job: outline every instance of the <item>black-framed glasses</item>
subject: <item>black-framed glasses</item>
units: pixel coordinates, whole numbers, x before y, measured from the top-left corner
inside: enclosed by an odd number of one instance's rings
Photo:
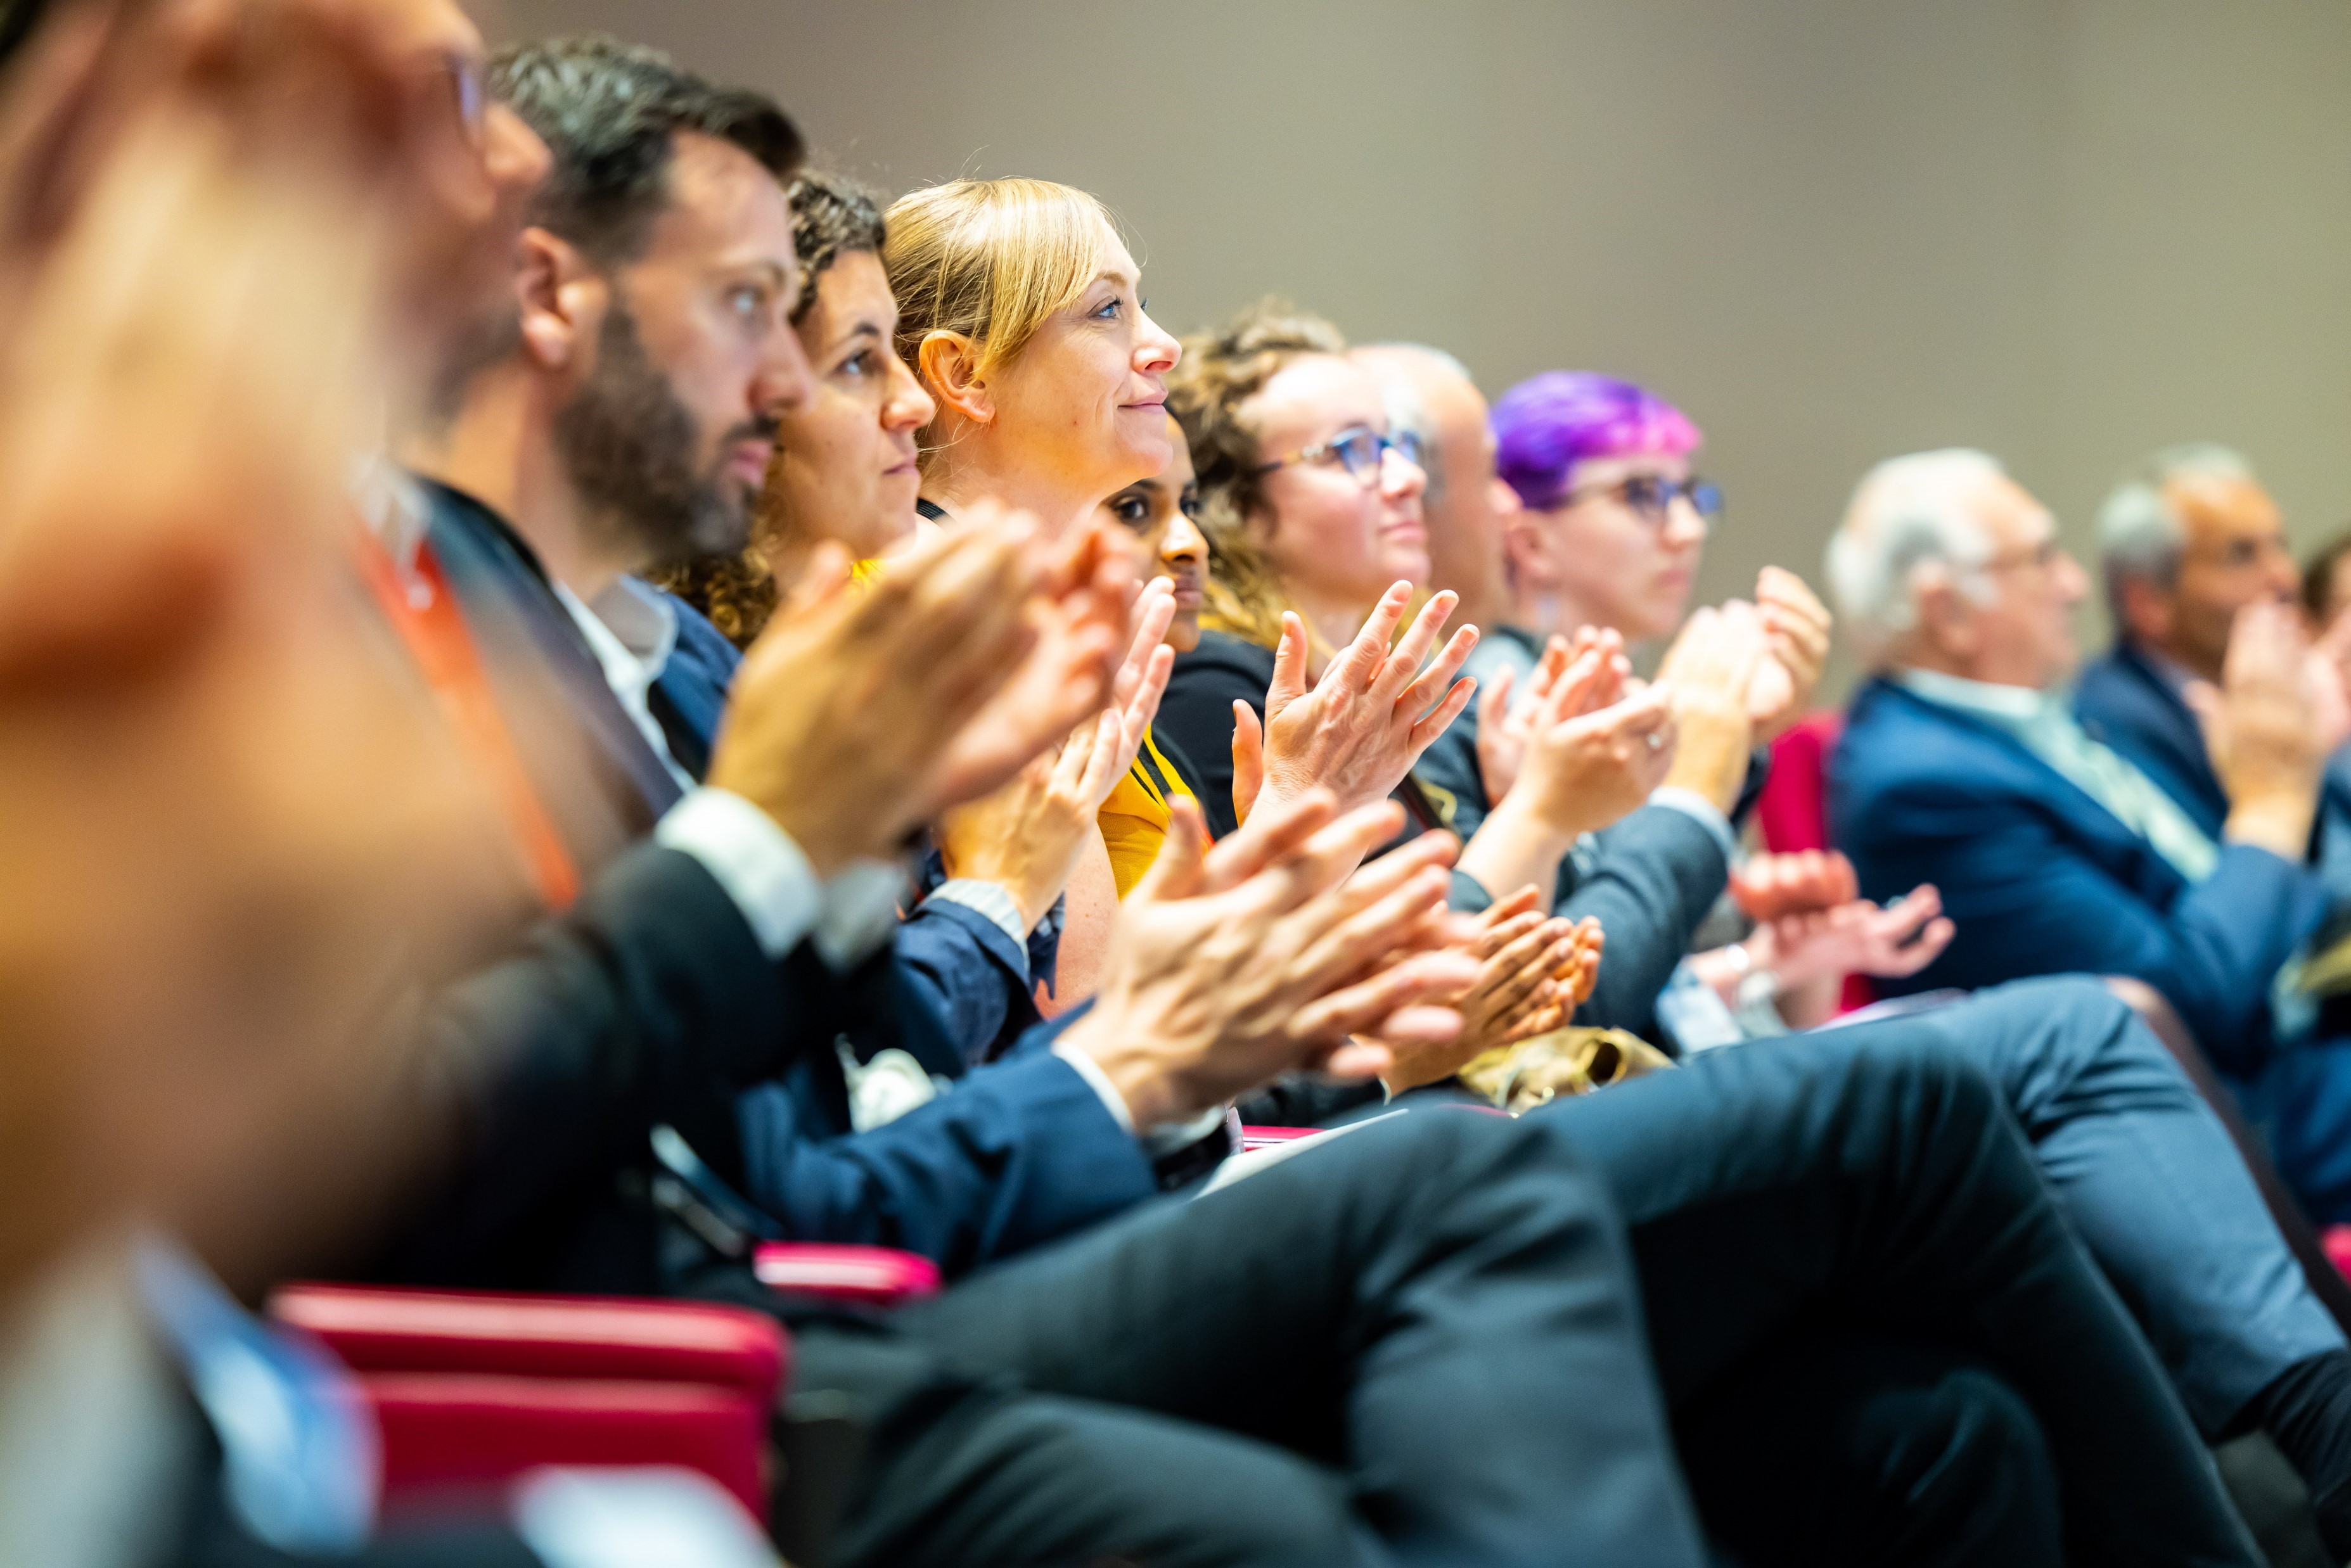
[[[1363,425],[1345,429],[1328,440],[1296,450],[1250,471],[1259,476],[1287,465],[1338,462],[1364,489],[1374,487],[1380,480],[1385,453],[1393,450],[1412,465],[1426,468],[1424,442],[1416,432],[1404,429],[1390,435]]]
[[[1601,496],[1612,496],[1652,526],[1662,527],[1667,519],[1674,500],[1686,498],[1698,517],[1709,525],[1720,517],[1725,501],[1719,486],[1695,476],[1678,482],[1659,476],[1637,475],[1615,481],[1582,487],[1566,493],[1550,509],[1564,508]]]

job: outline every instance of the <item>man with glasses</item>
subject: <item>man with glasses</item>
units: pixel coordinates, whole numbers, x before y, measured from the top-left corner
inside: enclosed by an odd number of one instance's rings
[[[2116,637],[2113,650],[2083,671],[2074,707],[2085,727],[2156,780],[2210,835],[2218,836],[2229,813],[2230,797],[2212,762],[2200,722],[2190,705],[2199,685],[2220,685],[2233,628],[2247,605],[2292,603],[2299,584],[2279,509],[2241,455],[2222,446],[2195,444],[2166,447],[2148,455],[2108,495],[2098,516],[2105,586]],[[2313,856],[2343,862],[2328,882],[2339,904],[2351,898],[2351,796],[2338,787],[2327,789],[2320,816],[2339,825],[2314,835]],[[2342,679],[2331,660],[2313,673],[2336,684]],[[2329,732],[2324,738],[2339,745],[2344,736]]]
[[[2305,865],[2325,751],[2307,676],[2308,643],[2292,606],[2248,591],[2199,696],[2221,808],[2205,816],[2074,716],[2061,688],[2077,660],[2071,616],[2089,590],[2085,572],[2058,544],[2051,514],[1982,453],[1954,450],[1893,458],[1865,477],[1828,551],[1828,569],[1840,610],[1875,674],[1856,696],[1829,770],[1832,839],[1851,856],[1868,897],[1935,883],[1958,934],[1939,958],[1889,989],[1984,986],[2028,976],[2069,972],[2134,977],[2165,996],[2267,1133],[2284,1175],[2319,1221],[2351,1219],[2351,1051],[2339,1041],[2304,1039],[2282,1051],[2280,1040],[2312,1032],[2297,963],[2329,906],[2323,880]],[[2121,601],[2137,610],[2161,607],[2132,582]]]

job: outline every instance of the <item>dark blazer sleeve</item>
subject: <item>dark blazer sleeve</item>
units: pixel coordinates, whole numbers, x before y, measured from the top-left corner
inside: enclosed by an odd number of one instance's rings
[[[956,1059],[955,1071],[995,1059],[1040,1019],[1029,987],[1029,954],[1025,946],[1015,946],[1004,930],[978,912],[947,901],[925,899],[899,927],[893,938],[893,960],[901,986],[916,991],[930,1016],[937,1020]]]
[[[392,1276],[453,1282],[513,1276],[502,1256],[563,1203],[607,1194],[616,1171],[643,1158],[651,1129],[664,1121],[695,1122],[713,1094],[764,1079],[848,1022],[839,1009],[853,988],[817,974],[805,946],[780,964],[767,957],[733,899],[693,856],[646,842],[628,850],[592,880],[569,913],[540,925],[510,956],[440,989],[405,1026],[423,1031],[434,1105],[456,1132],[452,1157],[392,1246]]]
[[[1141,1201],[1159,1190],[1151,1165],[1137,1140],[1121,1127],[1087,1081],[1043,1044],[1053,1025],[1029,1031],[1006,1060],[979,1068],[938,1098],[877,1129],[849,1133],[844,1087],[830,1063],[804,1061],[780,1082],[754,1088],[737,1102],[748,1193],[793,1239],[890,1246],[923,1253],[952,1275],[1050,1240]]]
[[[1687,813],[1668,807],[1649,804],[1596,836],[1596,851],[1556,905],[1556,912],[1570,918],[1598,917],[1607,940],[1593,996],[1578,1010],[1577,1022],[1652,1033],[1655,1001],[1689,946],[1694,934],[1726,884],[1729,868],[1718,839]]]
[[[2241,1074],[2255,1069],[2269,1037],[2264,1015],[2273,977],[2325,912],[2315,878],[2264,849],[2224,844],[2215,873],[2161,907],[2090,858],[2050,815],[1971,786],[1968,778],[1916,778],[1871,798],[1866,829],[1856,825],[1861,813],[1845,813],[1840,830],[1855,839],[1865,894],[1882,898],[1893,890],[1885,868],[1917,868],[1910,881],[1935,881],[1961,935],[1913,984],[1980,986],[2036,974],[2073,972],[2132,976],[2161,990],[2219,1067]]]

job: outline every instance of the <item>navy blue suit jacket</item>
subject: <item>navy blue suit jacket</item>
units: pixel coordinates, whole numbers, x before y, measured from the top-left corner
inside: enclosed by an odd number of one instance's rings
[[[2030,976],[2071,972],[2133,976],[2164,993],[2219,1066],[2241,1077],[2257,1071],[2272,1044],[2266,998],[2275,972],[2324,916],[2325,897],[2304,869],[2252,845],[2224,845],[2215,874],[2194,885],[2101,806],[1998,727],[1921,699],[1886,680],[1871,680],[1856,695],[1829,767],[1831,840],[1854,861],[1865,896],[1890,901],[1924,881],[1935,883],[1958,932],[1946,952],[1915,977],[1876,982],[1888,992],[1987,986]]]
[[[2152,661],[2126,643],[2085,668],[2075,695],[2075,713],[2088,733],[2132,761],[2158,784],[2211,836],[2219,838],[2230,810],[2226,792],[2213,769],[2197,718]],[[2351,747],[2342,747],[2328,758],[2314,833],[2314,858],[2320,843],[2351,835]],[[2332,890],[2339,903],[2351,892],[2341,880],[2333,880]]]
[[[866,1058],[891,1045],[905,1051],[931,1075],[957,1081],[952,1091],[881,1127],[853,1132],[845,1075],[833,1051],[803,1052],[778,1079],[746,1092],[737,1103],[740,1176],[747,1196],[795,1239],[888,1245],[926,1254],[953,1274],[1053,1239],[1153,1195],[1158,1188],[1150,1161],[1083,1078],[1049,1049],[1058,1028],[1040,1024],[1028,986],[1032,965],[1050,967],[1052,948],[1023,950],[993,921],[959,904],[934,900],[922,903],[895,933],[889,956],[891,1018],[883,1026],[845,1031],[853,1051]],[[682,723],[695,730],[673,754],[707,756],[739,655],[695,610],[677,601],[681,635],[655,693],[665,729]]]

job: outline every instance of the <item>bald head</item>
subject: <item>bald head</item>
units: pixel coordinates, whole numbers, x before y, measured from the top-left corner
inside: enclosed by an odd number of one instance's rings
[[[1493,448],[1486,402],[1460,361],[1445,351],[1423,345],[1390,343],[1355,348],[1348,356],[1371,372],[1402,402],[1416,406],[1428,450],[1428,487],[1423,498],[1435,588],[1454,590],[1462,599],[1461,619],[1475,624],[1507,618],[1509,596],[1501,535],[1503,517],[1516,507],[1494,476]]]

